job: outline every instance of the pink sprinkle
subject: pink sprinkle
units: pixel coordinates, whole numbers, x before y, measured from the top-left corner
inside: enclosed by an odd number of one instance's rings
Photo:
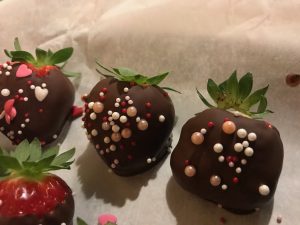
[[[104,225],[108,223],[108,222],[115,223],[115,225],[117,221],[117,217],[111,214],[103,214],[98,217],[98,221],[99,225]]]
[[[210,121],[209,123],[208,121],[208,127],[210,127],[210,128],[215,126],[215,124],[214,123]]]

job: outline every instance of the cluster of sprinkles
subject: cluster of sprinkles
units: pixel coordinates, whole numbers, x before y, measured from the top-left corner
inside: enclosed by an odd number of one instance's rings
[[[227,163],[228,167],[234,169],[234,174],[231,181],[234,185],[240,182],[240,178],[239,177],[243,170],[242,167],[245,166],[254,154],[255,153],[253,147],[251,147],[251,143],[254,143],[257,139],[257,135],[253,132],[249,132],[243,128],[237,128],[235,123],[227,118],[225,118],[221,128],[223,133],[229,135],[233,135],[235,134],[238,138],[239,142],[235,143],[233,148],[236,153],[233,155],[223,155],[224,147],[222,143],[215,143],[212,149],[218,156],[217,158],[220,163]],[[207,128],[203,128],[191,134],[191,142],[195,145],[201,145],[205,140],[205,135],[209,129],[213,129],[215,126],[214,122],[210,121],[207,126]],[[218,174],[212,174],[208,182],[214,187],[220,187],[224,191],[228,189],[229,185],[223,182],[221,176]],[[184,164],[185,164],[184,172],[187,177],[193,177],[196,175],[197,171],[196,167],[191,164],[189,160],[185,160]],[[269,195],[270,191],[269,186],[262,183],[257,189],[258,193],[263,196]],[[268,124],[265,125],[269,128],[272,128],[272,126]],[[237,153],[240,156],[236,156]]]
[[[46,82],[39,85],[34,85],[32,80],[26,79],[25,83],[28,90],[25,90],[21,88],[14,93],[9,87],[0,87],[0,98],[4,98],[4,106],[2,111],[0,111],[0,121],[2,120],[6,121],[0,127],[0,131],[6,134],[8,138],[9,138],[16,143],[19,143],[21,139],[21,135],[23,134],[24,130],[30,122],[30,116],[29,112],[25,112],[22,116],[17,110],[16,106],[21,103],[31,102],[31,99],[26,94],[26,92],[33,91],[35,97],[37,101],[42,102],[45,100],[49,93]],[[27,78],[32,76],[33,72],[31,68],[26,64],[20,64],[15,72],[15,76],[19,79]],[[0,65],[0,80],[2,76],[9,77],[13,76],[12,70],[13,68],[13,62],[7,62]],[[16,116],[22,117],[23,121],[17,130],[9,130],[9,126],[5,125],[10,125]],[[44,112],[43,108],[39,108],[36,110],[40,113]],[[57,134],[53,134],[53,139],[57,138]],[[43,143],[43,139],[39,141]]]
[[[165,122],[165,115],[159,115],[158,118],[154,118],[151,112],[152,104],[150,101],[146,101],[144,106],[146,110],[146,114],[140,115],[137,108],[134,103],[134,99],[129,96],[130,87],[123,87],[123,94],[116,98],[113,104],[113,108],[109,109],[105,107],[105,103],[109,90],[105,86],[99,90],[99,96],[97,101],[87,102],[87,95],[84,95],[82,98],[85,103],[85,109],[82,127],[87,129],[85,129],[88,139],[102,135],[105,133],[103,139],[95,138],[94,141],[96,141],[95,146],[100,155],[110,154],[110,153],[125,149],[125,140],[129,141],[131,147],[136,146],[136,141],[134,140],[133,129],[134,125],[140,132],[148,131],[150,120],[155,119],[161,123]],[[110,161],[110,166],[113,170],[121,163],[119,159],[115,158]],[[156,161],[156,156],[149,156],[145,158],[145,164],[150,164]],[[92,129],[92,121],[101,121],[99,127]],[[128,153],[127,158],[129,161],[133,159],[132,155]]]

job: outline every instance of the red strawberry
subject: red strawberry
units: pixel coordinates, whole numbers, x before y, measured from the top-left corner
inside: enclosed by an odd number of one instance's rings
[[[283,159],[283,145],[278,130],[268,123],[257,119],[270,112],[267,108],[267,101],[265,97],[268,86],[258,90],[251,94],[253,79],[249,72],[238,81],[235,71],[230,78],[218,86],[213,80],[209,79],[207,86],[208,91],[217,106],[212,105],[198,92],[201,99],[209,108],[187,121],[183,127],[179,141],[171,156],[171,165],[174,176],[178,183],[187,190],[203,198],[219,204],[225,208],[236,213],[246,213],[251,212],[267,203],[273,198],[282,167]],[[258,103],[258,108],[256,112],[250,111],[251,107]]]
[[[133,175],[139,173],[152,167],[164,157],[168,152],[168,148],[170,144],[169,138],[174,124],[175,113],[173,104],[167,93],[158,84],[167,77],[168,73],[163,74],[149,78],[126,68],[113,68],[113,70],[108,69],[99,64],[99,66],[112,74],[97,83],[88,96],[82,97],[86,104],[84,120],[84,124],[89,138],[96,148],[101,157],[116,174],[124,176]]]
[[[48,172],[61,169],[69,169],[72,162],[68,161],[73,157],[75,150],[72,149],[58,156],[59,147],[53,147],[42,152],[40,142],[36,139],[30,143],[26,140],[17,146],[16,150],[12,152],[0,151],[0,174],[2,178],[0,182],[0,225],[35,225],[39,224],[48,225],[60,225],[64,223],[67,225],[71,225],[74,212],[74,201],[71,190],[65,182],[59,177]]]
[[[22,50],[17,38],[15,41],[15,51],[4,51],[10,57],[12,62],[6,62],[0,66],[0,131],[17,144],[25,139],[32,140],[36,137],[44,144],[51,142],[56,139],[68,117],[72,114],[72,107],[74,99],[74,88],[72,84],[66,76],[74,74],[62,70],[62,66],[57,65],[69,60],[73,52],[73,48],[66,48],[53,53],[51,50],[45,51],[41,49],[36,49],[36,59],[28,52]]]

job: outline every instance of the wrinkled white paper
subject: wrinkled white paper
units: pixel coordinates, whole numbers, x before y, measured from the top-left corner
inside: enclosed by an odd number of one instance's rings
[[[121,178],[107,172],[107,168],[87,141],[79,119],[73,122],[62,146],[63,150],[75,146],[77,161],[72,170],[58,172],[75,191],[76,215],[83,217],[90,224],[95,224],[98,214],[108,212],[117,215],[120,225],[170,225],[174,224],[213,225],[220,224],[220,217],[226,218],[227,224],[244,225],[254,225],[276,224],[276,216],[283,215],[283,225],[294,225],[299,223],[300,216],[300,165],[299,137],[300,125],[300,88],[291,88],[285,85],[284,78],[287,73],[300,71],[300,14],[300,2],[296,0],[277,1],[271,0],[212,0],[208,1],[148,0],[61,0],[53,1],[31,0],[2,0],[0,4],[0,49],[12,49],[14,37],[19,36],[24,48],[33,51],[35,47],[56,49],[73,45],[75,53],[68,65],[69,70],[82,72],[82,78],[73,80],[77,88],[76,103],[81,105],[80,96],[88,91],[96,84],[100,77],[95,71],[95,57],[108,66],[126,66],[147,74],[156,74],[162,71],[172,71],[171,76],[163,83],[181,91],[182,95],[170,93],[175,105],[178,121],[174,130],[173,147],[177,143],[181,128],[187,119],[205,108],[196,95],[195,86],[206,94],[206,81],[210,77],[220,82],[236,68],[241,75],[250,70],[255,75],[255,87],[261,87],[270,83],[270,89],[267,95],[269,100],[269,108],[276,112],[266,118],[280,130],[285,148],[285,157],[283,170],[273,204],[254,214],[241,216],[231,214],[182,190],[173,180],[168,159],[155,169],[138,176],[129,178]],[[0,146],[7,146],[8,142],[1,135]],[[0,61],[6,61],[5,55],[1,52]]]

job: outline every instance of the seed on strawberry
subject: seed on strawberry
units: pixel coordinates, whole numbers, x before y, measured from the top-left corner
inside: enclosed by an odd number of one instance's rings
[[[59,134],[68,117],[73,114],[82,114],[75,106],[73,109],[74,96],[74,88],[70,80],[65,77],[77,74],[64,71],[62,66],[59,65],[66,62],[71,56],[73,52],[73,48],[65,48],[54,53],[50,50],[46,51],[41,49],[36,49],[36,58],[30,53],[22,50],[19,43],[18,39],[15,39],[15,51],[11,51],[5,50],[6,55],[11,59],[11,63],[5,63],[1,65],[0,70],[0,127],[3,127],[2,131],[12,141],[17,143],[25,139],[32,140],[36,137],[41,140],[44,140],[45,144],[54,141],[53,134]],[[20,125],[24,123],[24,117],[29,117],[30,121],[25,128]],[[7,134],[11,131],[18,131],[22,131],[9,136]],[[11,103],[10,108],[3,107]],[[74,109],[77,112],[72,112]]]
[[[40,142],[35,138],[30,144],[26,139],[18,145],[14,151],[9,151],[0,150],[0,175],[2,178],[0,182],[0,225],[7,225],[13,224],[18,225],[35,225],[39,224],[48,225],[60,225],[62,224],[71,225],[74,212],[74,201],[71,190],[65,182],[59,177],[48,172],[63,169],[69,169],[73,161],[69,161],[75,153],[75,149],[72,149],[62,154],[58,155],[59,149],[57,146],[42,151]]]
[[[167,148],[170,143],[169,139],[174,123],[175,114],[173,104],[169,96],[165,96],[163,89],[174,90],[170,88],[162,88],[158,86],[169,74],[165,73],[152,77],[147,77],[126,68],[115,68],[109,69],[98,63],[99,67],[103,70],[111,74],[97,84],[90,93],[84,100],[87,105],[95,105],[101,102],[103,108],[99,112],[92,107],[85,115],[85,121],[89,121],[92,125],[91,127],[84,125],[88,136],[93,144],[101,147],[97,151],[109,167],[117,174],[123,176],[133,175],[144,171],[155,165],[168,154]],[[117,165],[114,160],[118,160]],[[154,158],[158,160],[151,160]],[[102,73],[99,69],[98,72]]]
[[[258,90],[251,94],[253,81],[252,74],[248,73],[238,81],[235,71],[229,79],[218,85],[213,80],[209,79],[207,85],[208,93],[215,102],[215,106],[208,102],[197,89],[198,94],[203,103],[210,108],[198,114],[186,122],[182,129],[181,135],[178,143],[171,156],[171,167],[175,178],[180,185],[187,190],[205,199],[218,203],[227,209],[236,213],[245,213],[252,212],[273,198],[282,167],[283,159],[283,145],[278,130],[272,125],[260,120],[265,114],[273,112],[267,109],[267,100],[265,96],[268,86]],[[257,104],[259,105],[256,111],[250,109]]]

